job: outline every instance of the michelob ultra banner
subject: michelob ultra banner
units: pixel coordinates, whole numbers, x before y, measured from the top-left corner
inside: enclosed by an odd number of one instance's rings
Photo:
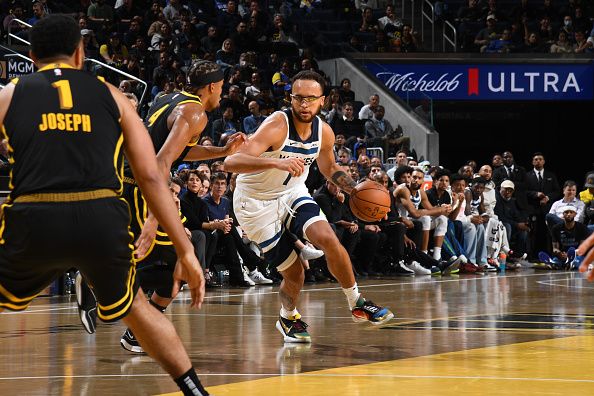
[[[431,64],[412,64],[378,63],[368,62],[364,66],[388,88],[403,98],[420,99],[428,97],[437,100],[592,100],[594,88],[594,64],[588,64]]]

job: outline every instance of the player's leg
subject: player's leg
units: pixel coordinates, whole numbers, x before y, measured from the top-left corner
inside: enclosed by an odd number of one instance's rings
[[[311,338],[306,329],[307,325],[301,320],[301,316],[297,309],[297,304],[300,292],[304,283],[304,270],[303,265],[297,257],[288,267],[279,272],[283,278],[280,286],[279,293],[281,304],[280,317],[276,324],[277,329],[283,334],[285,342],[307,343],[311,342]]]
[[[311,204],[301,206],[297,211],[297,215],[294,223],[300,224],[300,216],[304,234],[307,239],[317,246],[324,252],[329,269],[332,274],[339,282],[346,297],[353,316],[353,320],[358,321],[368,321],[374,324],[381,324],[386,322],[393,318],[393,313],[387,309],[376,305],[372,301],[363,299],[358,290],[352,268],[352,264],[348,255],[345,249],[341,244],[329,224],[325,219],[312,216],[317,209],[319,215],[319,206]],[[305,220],[308,216],[313,221]]]
[[[208,395],[198,379],[188,355],[171,322],[163,315],[149,305],[140,289],[135,297],[130,310],[123,321],[133,332],[142,345],[144,350],[162,366],[171,376],[186,395]]]

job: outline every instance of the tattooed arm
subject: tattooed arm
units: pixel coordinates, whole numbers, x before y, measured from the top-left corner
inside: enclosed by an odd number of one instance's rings
[[[331,128],[328,124],[324,123],[322,131],[322,145],[319,156],[317,160],[320,171],[325,177],[343,191],[350,194],[356,183],[345,171],[341,166],[337,164],[334,156],[333,147],[335,139],[334,134]]]

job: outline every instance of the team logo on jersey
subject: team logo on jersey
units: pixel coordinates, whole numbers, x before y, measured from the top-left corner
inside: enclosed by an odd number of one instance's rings
[[[62,72],[61,69],[54,69],[54,72],[56,76],[62,76]]]

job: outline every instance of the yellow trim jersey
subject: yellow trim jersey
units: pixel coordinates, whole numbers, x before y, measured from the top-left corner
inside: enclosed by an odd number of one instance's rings
[[[60,192],[78,192],[101,189],[110,189],[120,192],[122,188],[122,151],[123,135],[119,123],[120,115],[118,107],[107,86],[95,77],[64,64],[51,64],[33,74],[20,77],[16,83],[13,96],[6,115],[2,129],[9,146],[9,160],[12,164],[11,181],[12,199],[24,194]]]

